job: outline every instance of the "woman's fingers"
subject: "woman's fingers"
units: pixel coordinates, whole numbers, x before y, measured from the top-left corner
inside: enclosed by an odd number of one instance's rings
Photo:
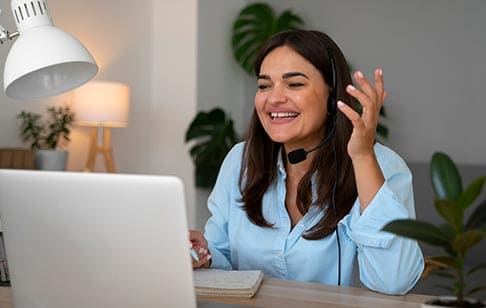
[[[366,77],[365,77],[361,71],[357,71],[354,73],[354,77],[361,90],[370,100],[370,102],[375,101],[377,96],[377,92],[375,88],[370,83]]]
[[[362,117],[367,121],[369,121],[365,119],[372,119],[377,118],[380,109],[385,99],[386,95],[384,88],[383,76],[383,72],[381,68],[377,68],[374,73],[374,86],[370,84],[367,78],[359,71],[354,74],[356,81],[360,87],[359,89],[350,84],[346,88],[347,92],[358,100],[362,106]]]
[[[375,88],[377,96],[377,102],[380,106],[383,104],[385,97],[384,83],[383,76],[383,72],[381,68],[377,68],[375,71],[374,75],[375,83]]]
[[[360,114],[356,112],[356,111],[340,100],[337,103],[338,107],[343,114],[350,120],[355,128],[361,127],[363,125],[362,120]]]
[[[192,258],[192,264],[193,268],[209,267],[211,256],[208,250],[207,249],[200,246],[193,246],[192,249],[197,252],[198,260],[193,257]]]

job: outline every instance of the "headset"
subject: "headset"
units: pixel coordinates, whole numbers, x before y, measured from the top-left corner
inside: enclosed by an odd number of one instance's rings
[[[330,47],[326,43],[325,45],[329,59],[332,78],[331,83],[331,88],[329,92],[327,104],[328,110],[328,115],[331,117],[332,125],[331,129],[328,134],[321,143],[320,143],[315,147],[307,151],[302,148],[297,149],[288,153],[287,155],[288,159],[291,164],[296,164],[303,161],[307,158],[307,154],[320,148],[328,142],[335,132],[337,119],[337,102],[336,98],[337,86],[337,71],[334,58]],[[335,201],[335,195],[337,187],[339,170],[335,143],[333,143],[332,151],[335,164],[335,177],[332,190],[331,199],[331,207],[334,215],[337,216]],[[338,229],[336,225],[335,233],[336,232],[337,245],[338,249],[338,273],[337,277],[338,285],[341,285],[341,249]]]

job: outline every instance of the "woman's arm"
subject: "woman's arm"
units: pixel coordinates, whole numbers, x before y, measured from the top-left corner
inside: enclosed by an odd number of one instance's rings
[[[359,267],[360,279],[364,285],[375,291],[388,294],[403,294],[409,291],[417,282],[423,270],[424,264],[422,253],[416,241],[397,236],[390,233],[381,231],[384,225],[393,220],[405,218],[415,218],[415,214],[412,183],[412,174],[402,159],[391,150],[377,143],[375,147],[377,160],[384,175],[385,181],[368,205],[365,211],[361,211],[360,200],[356,201],[351,211],[339,224],[344,227],[344,234],[355,243],[358,252],[357,256]]]

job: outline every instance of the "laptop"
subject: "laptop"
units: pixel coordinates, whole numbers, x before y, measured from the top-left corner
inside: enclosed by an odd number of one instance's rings
[[[193,308],[197,306],[193,285],[191,261],[189,253],[187,224],[182,181],[175,177],[165,176],[131,175],[13,170],[0,170],[0,214],[10,272],[14,304],[16,308],[47,307],[51,308],[82,307],[184,307]]]

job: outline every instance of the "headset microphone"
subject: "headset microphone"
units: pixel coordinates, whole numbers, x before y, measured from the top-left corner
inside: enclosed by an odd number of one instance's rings
[[[305,149],[301,148],[295,150],[290,152],[287,154],[288,160],[291,164],[295,164],[299,163],[303,161],[307,158],[307,154],[312,152],[320,148],[326,144],[330,139],[334,132],[336,126],[336,122],[334,119],[333,124],[333,125],[330,132],[326,138],[319,144],[315,147],[307,151]]]

